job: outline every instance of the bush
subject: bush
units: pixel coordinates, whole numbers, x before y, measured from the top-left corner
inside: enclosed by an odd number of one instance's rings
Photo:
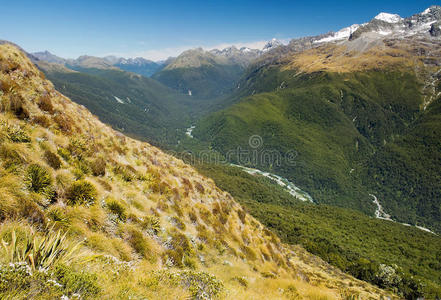
[[[53,222],[57,224],[61,224],[66,225],[69,223],[69,219],[67,217],[64,210],[62,208],[53,206],[49,208],[47,212],[47,217]]]
[[[113,213],[118,216],[119,220],[125,222],[127,218],[125,206],[124,208],[123,204],[119,201],[117,200],[112,198],[108,198],[106,201],[107,208]]]
[[[203,194],[205,193],[205,189],[203,185],[201,183],[197,182],[196,182],[195,187],[196,189],[199,193]]]
[[[49,113],[53,113],[54,111],[54,109],[50,98],[49,95],[44,95],[43,97],[42,95],[38,103],[39,108],[44,111]]]
[[[127,236],[127,240],[132,247],[136,252],[144,257],[147,257],[150,252],[150,246],[146,239],[144,237],[143,233],[133,226],[127,226],[125,228]]]
[[[49,150],[46,150],[44,154],[44,157],[49,166],[53,167],[52,168],[57,170],[58,169],[61,167],[61,161],[57,154],[54,153]]]
[[[26,177],[26,182],[29,190],[38,193],[42,194],[50,192],[52,182],[52,178],[49,172],[44,168],[37,164],[33,164],[28,167]]]
[[[88,145],[85,138],[81,137],[77,137],[70,139],[69,145],[67,146],[67,150],[69,151],[71,156],[78,159],[79,160],[81,160],[85,154],[86,154],[88,149]]]
[[[32,273],[28,265],[24,263],[16,264],[12,263],[8,265],[0,265],[0,298],[3,298],[4,295],[8,295],[16,293],[19,291],[23,292],[30,287],[31,283],[31,279]]]
[[[83,180],[76,180],[71,186],[68,190],[66,197],[68,201],[68,204],[73,205],[84,205],[82,204],[90,205],[95,202],[97,196],[97,192],[95,186],[87,181]]]
[[[3,167],[12,171],[15,170],[24,163],[27,161],[25,157],[21,152],[19,147],[18,149],[15,145],[7,143],[3,143],[1,144],[0,145],[0,157],[3,161]]]
[[[99,157],[92,162],[90,168],[91,166],[92,174],[95,176],[104,176],[106,173],[106,166],[107,164],[104,158],[103,157]]]
[[[63,299],[63,296],[74,299],[79,298],[83,299],[94,298],[99,294],[101,290],[97,284],[97,279],[96,275],[83,272],[75,272],[69,267],[62,265],[56,266],[54,272],[32,272],[29,266],[25,263],[11,263],[8,265],[0,265],[0,299],[29,299],[33,298],[44,299]]]
[[[58,155],[59,155],[67,162],[69,162],[71,158],[71,154],[70,153],[67,149],[61,148],[60,147],[57,151]]]
[[[141,225],[142,225],[143,228],[150,231],[154,234],[158,234],[161,230],[160,222],[159,218],[153,215],[150,215],[145,217]]]
[[[17,118],[21,119],[25,119],[29,118],[29,112],[26,108],[23,102],[24,102],[23,98],[13,90],[12,90],[9,97],[6,101],[2,101],[2,110],[5,111],[9,111],[13,112],[16,116]]]
[[[30,137],[27,134],[20,126],[7,126],[6,131],[7,131],[7,135],[10,140],[16,143],[30,143],[31,141]]]
[[[37,124],[43,127],[48,128],[51,124],[51,123],[50,119],[46,116],[42,114],[43,115],[38,115],[33,117],[32,119],[32,123]]]
[[[166,251],[164,256],[165,260],[170,259],[172,260],[174,266],[181,268],[184,267],[184,263],[190,258],[193,253],[192,247],[190,242],[187,237],[183,234],[175,231],[172,235],[171,246],[172,249]]]
[[[137,177],[137,173],[135,169],[131,166],[127,165],[125,166],[117,165],[113,170],[114,174],[120,176],[121,179],[127,182],[130,182],[136,179]]]
[[[247,288],[249,284],[246,278],[244,277],[236,276],[231,279],[233,281],[239,282],[238,283],[241,285],[246,288]]]
[[[83,159],[81,160],[76,160],[75,162],[74,176],[78,179],[76,180],[83,179],[85,175],[89,175],[91,172],[88,162]]]
[[[72,125],[73,121],[68,117],[65,115],[57,114],[53,119],[57,124],[60,130],[65,133],[68,134],[72,133]]]
[[[155,277],[160,281],[165,281],[171,284],[176,285],[180,285],[188,289],[193,299],[214,299],[218,297],[224,288],[222,282],[216,278],[216,277],[205,272],[185,271],[177,272],[173,273],[166,271],[155,272]]]
[[[65,294],[66,293],[69,295],[78,294],[82,296],[81,298],[93,297],[99,294],[101,290],[97,283],[97,276],[94,274],[83,272],[75,272],[70,268],[64,265],[59,265],[55,270],[54,274],[56,281],[63,285]]]
[[[245,255],[247,260],[251,261],[255,261],[257,258],[256,252],[251,248],[247,246],[243,245],[241,248],[242,251]]]
[[[285,289],[284,294],[287,298],[291,300],[302,299],[302,298],[297,289],[294,285],[291,284]],[[346,298],[341,297],[344,299]]]
[[[185,267],[193,270],[197,268],[197,264],[195,259],[188,256],[185,256],[183,260],[183,264]]]
[[[178,229],[185,230],[186,226],[184,222],[178,217],[173,217],[172,216],[171,221]]]

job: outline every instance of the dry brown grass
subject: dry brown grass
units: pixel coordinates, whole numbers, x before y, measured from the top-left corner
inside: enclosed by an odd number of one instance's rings
[[[385,46],[377,46],[363,52],[351,51],[344,45],[326,44],[316,48],[310,49],[292,56],[289,63],[284,70],[294,69],[298,69],[299,71],[309,73],[321,71],[326,71],[342,73],[366,70],[375,69],[382,69],[386,67],[397,68],[397,69],[412,68],[417,65],[421,64],[420,57],[416,56],[410,51],[402,48],[393,48]]]

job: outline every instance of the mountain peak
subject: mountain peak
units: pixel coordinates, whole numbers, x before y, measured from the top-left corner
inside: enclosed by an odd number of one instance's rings
[[[393,14],[382,12],[381,13],[377,15],[374,19],[383,21],[389,23],[397,23],[401,21],[403,19],[397,14]]]
[[[269,51],[269,50],[280,46],[284,44],[283,43],[275,38],[271,39],[273,40],[268,41],[264,47],[261,49],[264,51]]]
[[[436,11],[441,11],[441,6],[437,5],[432,5],[421,13],[423,15],[429,14]]]

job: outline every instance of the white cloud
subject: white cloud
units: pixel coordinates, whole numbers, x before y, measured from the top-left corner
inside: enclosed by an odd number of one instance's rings
[[[171,47],[160,49],[153,49],[144,51],[140,51],[127,53],[109,53],[102,56],[111,55],[128,58],[143,57],[143,58],[155,61],[164,60],[170,57],[175,57],[187,50],[196,48],[201,47],[206,50],[219,49],[223,49],[234,45],[238,48],[245,47],[256,49],[262,49],[268,41],[266,40],[259,41],[249,42],[227,43],[223,43],[215,45],[203,46],[187,46]],[[286,39],[281,41],[285,44],[290,40]]]

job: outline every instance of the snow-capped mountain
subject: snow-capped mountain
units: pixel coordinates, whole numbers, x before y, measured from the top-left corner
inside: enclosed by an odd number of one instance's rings
[[[267,42],[265,46],[263,47],[262,51],[266,52],[273,49],[283,45],[284,44],[280,41],[274,38],[272,40]]]
[[[399,15],[395,14],[391,14],[383,12],[379,14],[373,19],[383,21],[389,23],[397,23],[401,21],[402,19]]]
[[[441,6],[433,6],[420,13],[407,18],[403,18],[396,14],[392,14],[384,12],[380,13],[370,21],[361,25],[355,24],[342,29],[337,32],[332,32],[320,37],[312,37],[314,44],[320,43],[333,42],[356,39],[362,35],[369,32],[377,35],[380,37],[388,36],[399,37],[403,37],[421,34],[428,36],[437,36],[441,35],[440,23],[441,19]]]
[[[352,35],[352,33],[356,31],[360,26],[359,24],[353,24],[352,26],[346,27],[342,29],[337,32],[328,34],[327,36],[313,42],[318,43],[329,42],[347,39]]]
[[[106,57],[109,61],[113,61],[112,65],[126,71],[133,72],[144,76],[149,77],[164,67],[164,63],[160,62],[155,62],[141,57],[133,58],[116,58],[116,60],[112,60],[112,58]]]

